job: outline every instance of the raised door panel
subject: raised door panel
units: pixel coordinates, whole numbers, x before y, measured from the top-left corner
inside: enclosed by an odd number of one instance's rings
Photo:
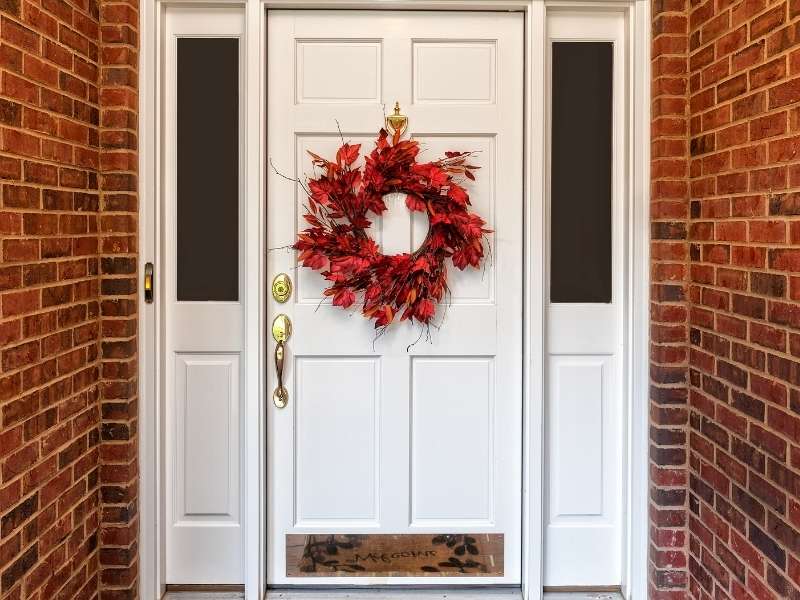
[[[238,523],[239,513],[238,495],[240,452],[239,445],[240,433],[239,356],[235,354],[208,355],[179,353],[176,357],[176,383],[175,396],[177,403],[175,441],[175,477],[176,504],[173,517],[178,521],[197,521]]]
[[[573,355],[550,355],[547,364],[546,446],[547,450],[546,527],[545,575],[549,585],[617,585],[621,562],[620,512],[622,499],[620,455],[623,444],[620,421],[622,413],[618,358],[611,354]]]
[[[382,86],[382,67],[383,61],[381,40],[357,39],[297,39],[296,44],[296,100],[298,104],[311,103],[376,103],[380,101]]]
[[[454,527],[491,526],[494,518],[495,402],[494,360],[489,357],[417,357],[412,360],[411,460],[412,526],[437,527],[450,530]]]
[[[466,103],[491,104],[495,103],[496,87],[496,43],[492,40],[465,40],[414,40],[412,46],[414,79],[413,84],[413,101],[418,104],[437,103]]]
[[[550,455],[550,523],[579,518],[584,522],[603,515],[603,413],[612,408],[603,404],[609,400],[611,368],[609,357],[589,357],[555,356],[550,359],[549,378],[548,428]]]
[[[378,522],[380,422],[380,360],[376,357],[298,357],[295,362],[296,395],[294,399],[295,434],[294,486],[296,498],[296,527],[352,527],[375,526]]]

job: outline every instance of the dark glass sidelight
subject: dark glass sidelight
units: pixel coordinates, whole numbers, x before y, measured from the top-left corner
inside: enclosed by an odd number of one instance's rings
[[[182,301],[237,301],[239,297],[239,45],[236,38],[178,38],[177,46],[177,300]]]
[[[553,42],[552,54],[551,198],[550,202],[551,230],[550,301],[556,303],[609,303],[612,298],[612,76],[613,45],[609,42]]]

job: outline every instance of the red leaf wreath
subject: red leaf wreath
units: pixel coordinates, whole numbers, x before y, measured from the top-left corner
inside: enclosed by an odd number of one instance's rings
[[[337,152],[335,161],[330,161],[310,152],[314,165],[322,169],[320,176],[308,180],[308,203],[304,217],[310,226],[300,233],[294,246],[304,266],[319,271],[330,284],[323,294],[332,298],[333,305],[347,308],[355,303],[357,294],[363,294],[363,316],[375,320],[375,328],[387,327],[399,313],[400,320],[413,319],[428,326],[435,314],[437,305],[448,290],[445,260],[450,258],[457,268],[479,267],[484,255],[482,236],[491,232],[482,218],[470,210],[469,194],[453,178],[459,174],[474,181],[473,170],[479,168],[467,163],[470,152],[446,152],[445,157],[429,163],[418,163],[419,143],[414,140],[400,140],[396,133],[390,141],[386,130],[381,129],[374,149],[367,157],[363,170],[352,167],[359,157],[360,145],[343,144]],[[423,244],[412,254],[384,255],[367,232],[372,223],[367,214],[379,215],[386,210],[383,195],[397,192],[406,194],[406,206],[412,211],[428,213],[429,229]]]

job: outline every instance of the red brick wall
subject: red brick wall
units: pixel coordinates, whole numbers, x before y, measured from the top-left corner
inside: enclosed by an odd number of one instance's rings
[[[0,593],[3,598],[91,598],[97,594],[98,566],[100,395],[98,272],[98,188],[99,140],[97,6],[48,0],[36,4],[23,0],[4,0],[0,17],[0,122],[0,165],[2,180],[2,265],[0,269],[0,397],[2,415],[0,517]]]
[[[688,188],[688,35],[687,0],[654,0],[652,6],[653,20],[651,58],[652,85],[651,202],[651,248],[650,451],[650,522],[649,581],[651,599],[676,599],[685,597],[688,578],[686,570],[687,480],[686,426],[688,419],[687,401],[688,319],[687,293],[689,193]]]
[[[796,0],[698,0],[689,7],[690,214],[689,218],[690,266],[688,294],[690,328],[689,367],[689,593],[695,598],[800,598],[800,303],[800,105],[800,2]]]
[[[101,600],[132,600],[137,597],[138,582],[137,541],[138,526],[137,363],[136,275],[137,265],[137,178],[138,0],[102,0],[101,5],[101,60],[100,93],[101,111],[100,144],[102,149],[100,165],[101,210],[100,225],[100,306],[102,374],[102,432],[100,485],[103,504],[100,559],[101,571]]]
[[[800,597],[800,225],[800,5],[799,1],[654,0],[652,54],[652,211],[650,589],[651,598]],[[0,0],[0,420],[0,598],[75,598],[132,599],[136,597],[138,510],[136,336],[137,5],[135,1]]]
[[[136,349],[124,343],[134,335],[130,317],[135,314],[135,217],[135,154],[127,150],[135,144],[136,111],[134,70],[137,25],[135,7],[110,3],[100,6],[92,0],[0,0],[0,313],[0,598],[98,598],[102,570],[103,587],[129,588],[135,569],[135,544],[114,532],[119,524],[125,531],[135,526],[135,470],[130,467],[135,446],[135,378],[131,370]],[[133,596],[103,592],[102,598],[127,598]]]

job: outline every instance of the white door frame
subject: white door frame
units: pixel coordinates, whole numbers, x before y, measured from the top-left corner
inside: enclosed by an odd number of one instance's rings
[[[627,311],[627,401],[625,560],[623,591],[627,599],[644,600],[647,595],[648,509],[648,374],[650,87],[650,0],[389,0],[378,3],[371,0],[147,0],[140,6],[139,123],[140,245],[139,274],[147,261],[156,264],[161,252],[159,238],[160,154],[161,124],[158,112],[162,71],[158,50],[163,37],[163,12],[166,5],[240,6],[245,13],[245,105],[244,109],[245,153],[245,272],[258,274],[245,289],[244,465],[244,580],[247,600],[262,600],[266,589],[265,444],[264,334],[265,330],[265,229],[266,75],[265,58],[266,8],[292,8],[426,10],[511,10],[525,12],[525,239],[524,324],[523,556],[522,589],[524,600],[540,600],[542,592],[542,512],[543,502],[544,296],[532,291],[545,289],[545,96],[537,91],[546,89],[546,16],[548,10],[578,8],[585,10],[618,10],[627,13],[630,79],[627,91],[631,105],[627,181],[629,192],[627,253],[630,258],[627,280],[629,295]],[[163,472],[161,450],[163,419],[157,386],[160,376],[160,300],[157,286],[154,304],[145,304],[141,290],[139,297],[139,378],[140,492],[139,587],[141,600],[159,600],[164,590]]]

